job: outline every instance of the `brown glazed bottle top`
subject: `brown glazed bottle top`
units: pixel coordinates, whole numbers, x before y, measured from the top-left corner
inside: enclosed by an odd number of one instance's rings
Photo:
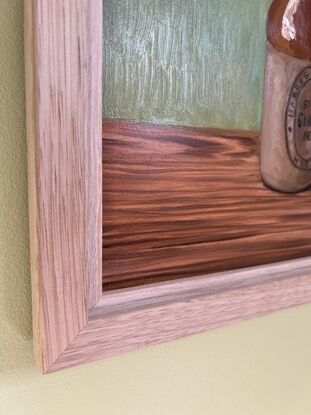
[[[299,59],[306,60],[311,60],[311,0],[274,0],[269,10],[267,28],[267,36],[270,43],[279,51]]]

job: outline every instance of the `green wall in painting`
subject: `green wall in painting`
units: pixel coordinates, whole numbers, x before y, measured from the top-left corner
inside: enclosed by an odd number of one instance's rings
[[[267,11],[271,0],[104,0],[104,103],[103,116],[113,118],[134,119],[140,121],[226,128],[245,129],[258,129],[260,124],[265,42],[265,26]]]

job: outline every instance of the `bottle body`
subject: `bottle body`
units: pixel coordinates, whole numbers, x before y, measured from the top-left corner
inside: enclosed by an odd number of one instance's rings
[[[269,11],[267,30],[267,37],[265,79],[261,136],[261,174],[264,184],[276,190],[291,193],[299,192],[311,186],[311,0],[274,0]]]
[[[266,60],[265,81],[261,135],[261,176],[266,185],[278,191],[293,193],[301,191],[311,186],[311,61],[298,59],[276,50],[268,40],[266,51]]]

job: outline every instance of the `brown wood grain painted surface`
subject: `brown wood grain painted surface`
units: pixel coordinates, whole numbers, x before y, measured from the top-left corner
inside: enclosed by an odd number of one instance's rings
[[[308,256],[311,248],[310,191],[295,195],[281,194],[264,187],[259,177],[259,139],[257,133],[233,132],[110,121],[104,121],[103,134],[103,289],[107,290],[240,268]]]

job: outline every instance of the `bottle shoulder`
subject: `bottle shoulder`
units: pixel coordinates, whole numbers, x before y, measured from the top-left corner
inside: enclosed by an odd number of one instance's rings
[[[311,60],[311,0],[274,0],[269,11],[267,25],[267,37],[269,42],[279,51],[299,59],[307,60]]]

